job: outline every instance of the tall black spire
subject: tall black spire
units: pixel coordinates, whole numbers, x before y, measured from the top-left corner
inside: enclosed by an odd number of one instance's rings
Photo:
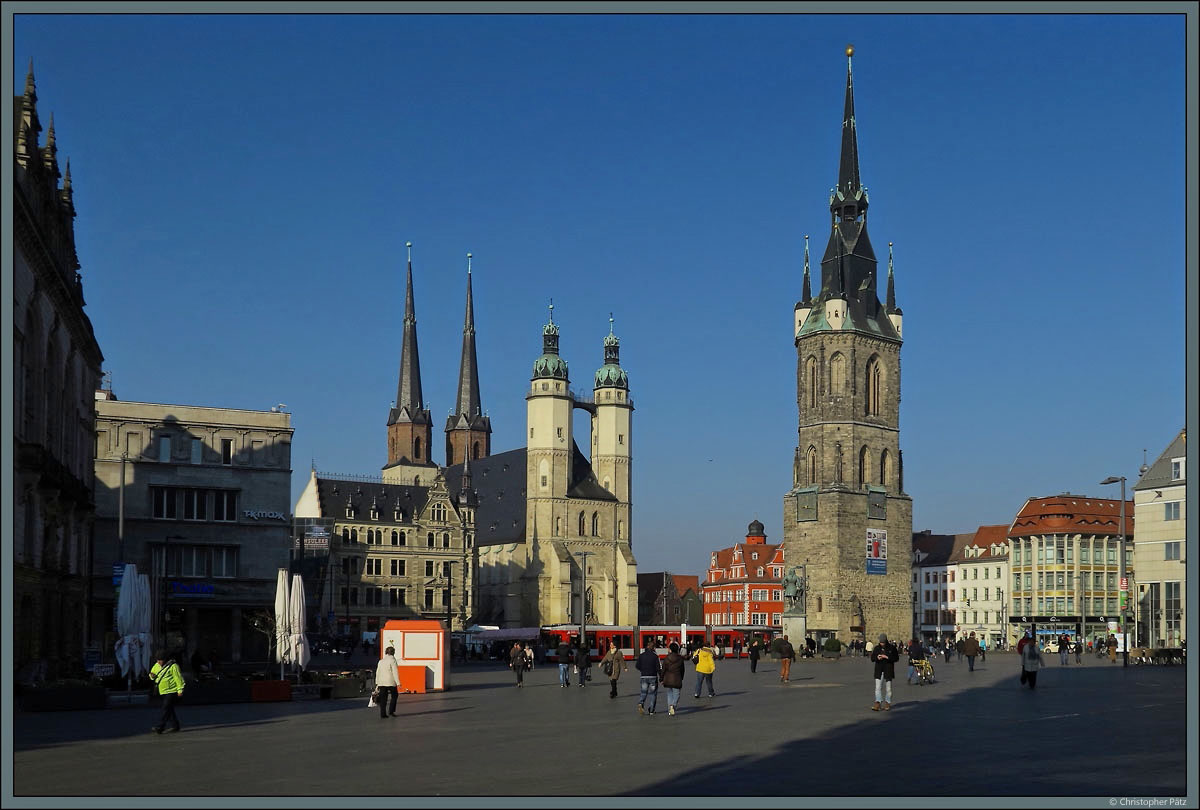
[[[406,287],[405,308],[398,390],[395,406],[392,410],[388,425],[398,421],[418,421],[424,412],[416,327],[411,256],[411,242],[407,242],[408,253]]]
[[[828,243],[821,259],[821,290],[812,305],[820,311],[822,303],[835,299],[845,299],[847,307],[837,310],[845,316],[837,328],[866,332],[897,340],[901,337],[888,318],[880,316],[884,306],[878,298],[877,261],[868,234],[867,222],[868,194],[860,173],[852,64],[853,46],[846,46],[847,69],[837,185],[831,189],[830,203],[831,225]],[[809,318],[798,328],[798,332],[818,331],[830,327],[823,317]]]
[[[891,314],[900,312],[896,305],[894,281],[893,252],[893,243],[889,241],[888,274],[888,279],[886,299],[886,312]]]
[[[467,252],[467,285],[462,350],[455,407],[447,419],[446,434],[447,465],[451,466],[472,457],[481,458],[490,455],[490,418],[482,414],[474,324],[471,263],[472,254]]]
[[[802,296],[802,303],[807,304],[811,303],[812,298],[811,291],[810,273],[809,252],[809,237],[806,233],[805,237]]]
[[[467,253],[468,263],[466,299],[466,307],[463,331],[463,341],[455,413],[471,417],[481,415],[481,405],[478,376],[473,309],[472,282],[470,261],[473,254]]]

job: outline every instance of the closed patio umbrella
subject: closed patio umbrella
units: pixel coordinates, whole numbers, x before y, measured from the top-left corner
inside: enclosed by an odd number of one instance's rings
[[[291,636],[288,572],[286,568],[279,568],[277,574],[277,589],[274,606],[275,625],[274,646],[275,653],[280,665],[280,680],[283,680],[283,664],[291,660],[290,656]]]
[[[132,703],[132,680],[139,674],[139,668],[142,658],[141,646],[142,642],[139,629],[139,577],[136,564],[130,563],[125,566],[117,607],[117,624],[118,638],[114,648],[115,658],[121,669],[121,673],[127,680],[127,701]]]
[[[148,674],[153,656],[153,638],[150,631],[151,625],[151,607],[149,578],[147,574],[138,574],[136,578],[137,584],[135,606],[135,619],[133,627],[137,634],[138,640],[138,654],[134,669],[135,677],[144,673]]]
[[[305,587],[301,576],[297,574],[293,576],[290,595],[289,614],[291,628],[290,647],[290,656],[293,666],[301,670],[305,670],[311,657],[306,631],[306,620]]]

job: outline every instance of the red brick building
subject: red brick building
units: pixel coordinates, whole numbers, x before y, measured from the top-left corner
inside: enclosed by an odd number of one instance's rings
[[[785,561],[782,544],[767,544],[763,523],[756,520],[749,525],[745,542],[710,553],[710,566],[702,584],[704,615],[705,623],[713,625],[754,625],[779,628],[784,607],[782,588]]]

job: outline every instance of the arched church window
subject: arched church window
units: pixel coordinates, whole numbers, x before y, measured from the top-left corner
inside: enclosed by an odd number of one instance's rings
[[[806,362],[806,369],[805,378],[808,390],[808,407],[813,410],[817,405],[817,369],[816,358],[811,355]]]
[[[598,513],[594,511],[591,518],[591,532],[592,536],[599,536],[599,530]]]
[[[885,488],[889,487],[891,480],[891,460],[890,455],[885,448],[881,453],[880,457],[879,484]]]
[[[582,510],[578,516],[578,534],[581,536],[585,535],[585,514]]]
[[[422,448],[421,447],[421,439],[419,436],[414,438],[414,460],[420,460]]]
[[[435,536],[433,532],[427,532],[427,548],[435,548]]]
[[[451,542],[451,537],[449,533],[443,533],[442,540],[442,548],[450,548]]]
[[[474,460],[480,458],[480,446],[478,442],[474,442],[472,446],[472,459]]]
[[[844,356],[840,353],[835,353],[830,360],[830,394],[835,395],[841,395],[845,392],[846,374],[846,361]]]
[[[818,483],[817,478],[818,474],[817,459],[817,452],[815,446],[810,446],[807,452],[807,459],[806,463],[807,469],[807,483],[810,485],[815,485]]]
[[[859,454],[858,475],[858,488],[865,488],[869,482],[870,450],[864,445],[861,449]]]
[[[866,404],[865,411],[867,416],[878,416],[880,412],[880,406],[882,375],[882,365],[877,357],[872,357],[868,362],[866,368]]]
[[[397,530],[392,530],[391,535],[391,545],[395,546],[399,545],[399,538]]]

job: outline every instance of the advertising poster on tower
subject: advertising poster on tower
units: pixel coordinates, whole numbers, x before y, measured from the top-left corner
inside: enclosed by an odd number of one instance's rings
[[[887,560],[887,532],[883,529],[866,529],[866,574],[886,574]]]

